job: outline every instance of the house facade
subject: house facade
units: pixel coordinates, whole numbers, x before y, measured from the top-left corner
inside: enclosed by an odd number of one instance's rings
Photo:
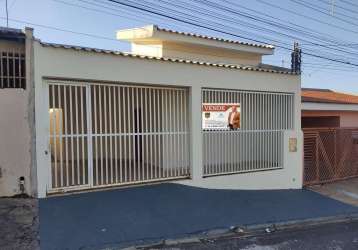
[[[34,121],[26,119],[27,127],[35,126],[33,132],[30,128],[29,152],[34,152],[33,163],[29,166],[18,161],[18,165],[29,170],[26,192],[40,198],[57,193],[160,182],[172,182],[206,188],[227,189],[289,189],[302,187],[302,166],[301,97],[300,74],[288,69],[262,64],[262,56],[273,54],[274,46],[252,44],[163,29],[154,25],[117,32],[117,38],[131,42],[132,52],[127,53],[82,47],[47,43],[33,38],[31,34],[27,34],[29,54],[28,74],[26,90],[33,89],[28,99],[34,101]],[[240,121],[237,129],[229,129],[232,112],[239,113]],[[13,182],[8,186],[18,185]]]
[[[302,88],[302,128],[349,128],[358,128],[358,96],[352,94],[336,92],[328,89],[322,89]]]

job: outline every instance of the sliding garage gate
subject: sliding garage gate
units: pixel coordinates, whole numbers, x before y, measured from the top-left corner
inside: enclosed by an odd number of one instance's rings
[[[51,150],[50,192],[87,188],[140,183],[181,178],[189,177],[189,137],[188,114],[188,90],[184,88],[162,88],[130,85],[65,82],[54,82],[50,81],[49,87],[50,144]]]
[[[240,128],[236,130],[222,129],[203,129],[203,154],[204,176],[208,177],[218,175],[245,172],[269,170],[283,168],[283,134],[285,130],[293,129],[294,99],[294,94],[290,93],[261,92],[219,89],[202,89],[202,102],[214,104],[236,103],[240,104]]]

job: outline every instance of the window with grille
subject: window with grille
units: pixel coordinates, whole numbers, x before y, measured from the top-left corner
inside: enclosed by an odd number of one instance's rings
[[[26,79],[25,74],[26,76],[25,63],[25,53],[18,51],[0,51],[0,89],[11,88],[19,88],[26,89]]]

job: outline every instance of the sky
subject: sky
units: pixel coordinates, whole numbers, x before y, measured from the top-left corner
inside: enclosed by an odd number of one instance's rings
[[[276,45],[275,54],[264,58],[264,63],[290,67],[290,52],[271,40],[287,43],[291,48],[295,41],[300,42],[303,53],[307,53],[347,61],[358,64],[358,1],[352,0],[334,0],[335,6],[331,5],[332,0],[302,0],[302,4],[309,3],[316,10],[295,2],[298,0],[251,0],[209,0],[214,3],[229,8],[229,12],[209,7],[205,8],[194,2],[199,0],[185,0],[171,1],[171,4],[183,4],[179,6],[171,5],[167,8],[175,9],[175,15],[192,10],[192,14],[208,21],[203,23],[207,26],[214,27],[211,21],[218,23],[218,29],[228,31],[235,36],[222,33],[141,12],[103,0],[8,0],[9,27],[22,29],[26,26],[34,28],[35,36],[42,41],[124,51],[129,51],[129,44],[115,39],[115,32],[120,29],[156,24],[162,27],[182,31],[237,40],[246,40],[237,36],[241,36]],[[358,93],[358,66],[352,66],[321,59],[303,54],[302,87],[327,88],[342,92]],[[339,45],[330,44],[306,38],[297,34],[293,37],[283,36],[267,31],[268,28],[277,32],[283,32],[277,28],[267,25],[261,21],[243,19],[239,21],[236,11],[247,11],[254,10],[256,14],[261,13],[275,18],[279,24],[292,25],[298,26],[311,34],[320,35],[339,41]],[[6,0],[0,0],[0,26],[6,26]],[[154,3],[151,5],[164,4],[169,0],[145,0]],[[347,51],[347,45],[352,54],[344,54],[340,51]],[[251,25],[259,25],[266,30],[259,29]],[[167,10],[166,14],[170,15],[173,13]],[[145,3],[141,1],[134,1],[138,3]],[[185,18],[191,18],[187,14]],[[312,41],[317,45],[311,45]]]

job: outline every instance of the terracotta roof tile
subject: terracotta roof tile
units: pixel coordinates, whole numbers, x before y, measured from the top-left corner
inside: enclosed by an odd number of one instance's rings
[[[155,25],[154,27],[156,30],[170,33],[188,36],[210,40],[215,40],[217,41],[230,43],[244,45],[256,47],[271,49],[272,49],[276,48],[272,45],[268,44],[257,44],[240,41],[227,39],[222,38],[214,37],[203,35],[192,33],[177,31],[160,27],[159,27]]]
[[[346,104],[358,104],[358,95],[347,94],[333,91],[328,89],[307,89],[303,88],[301,94],[301,98],[302,102],[312,102],[325,103]]]

